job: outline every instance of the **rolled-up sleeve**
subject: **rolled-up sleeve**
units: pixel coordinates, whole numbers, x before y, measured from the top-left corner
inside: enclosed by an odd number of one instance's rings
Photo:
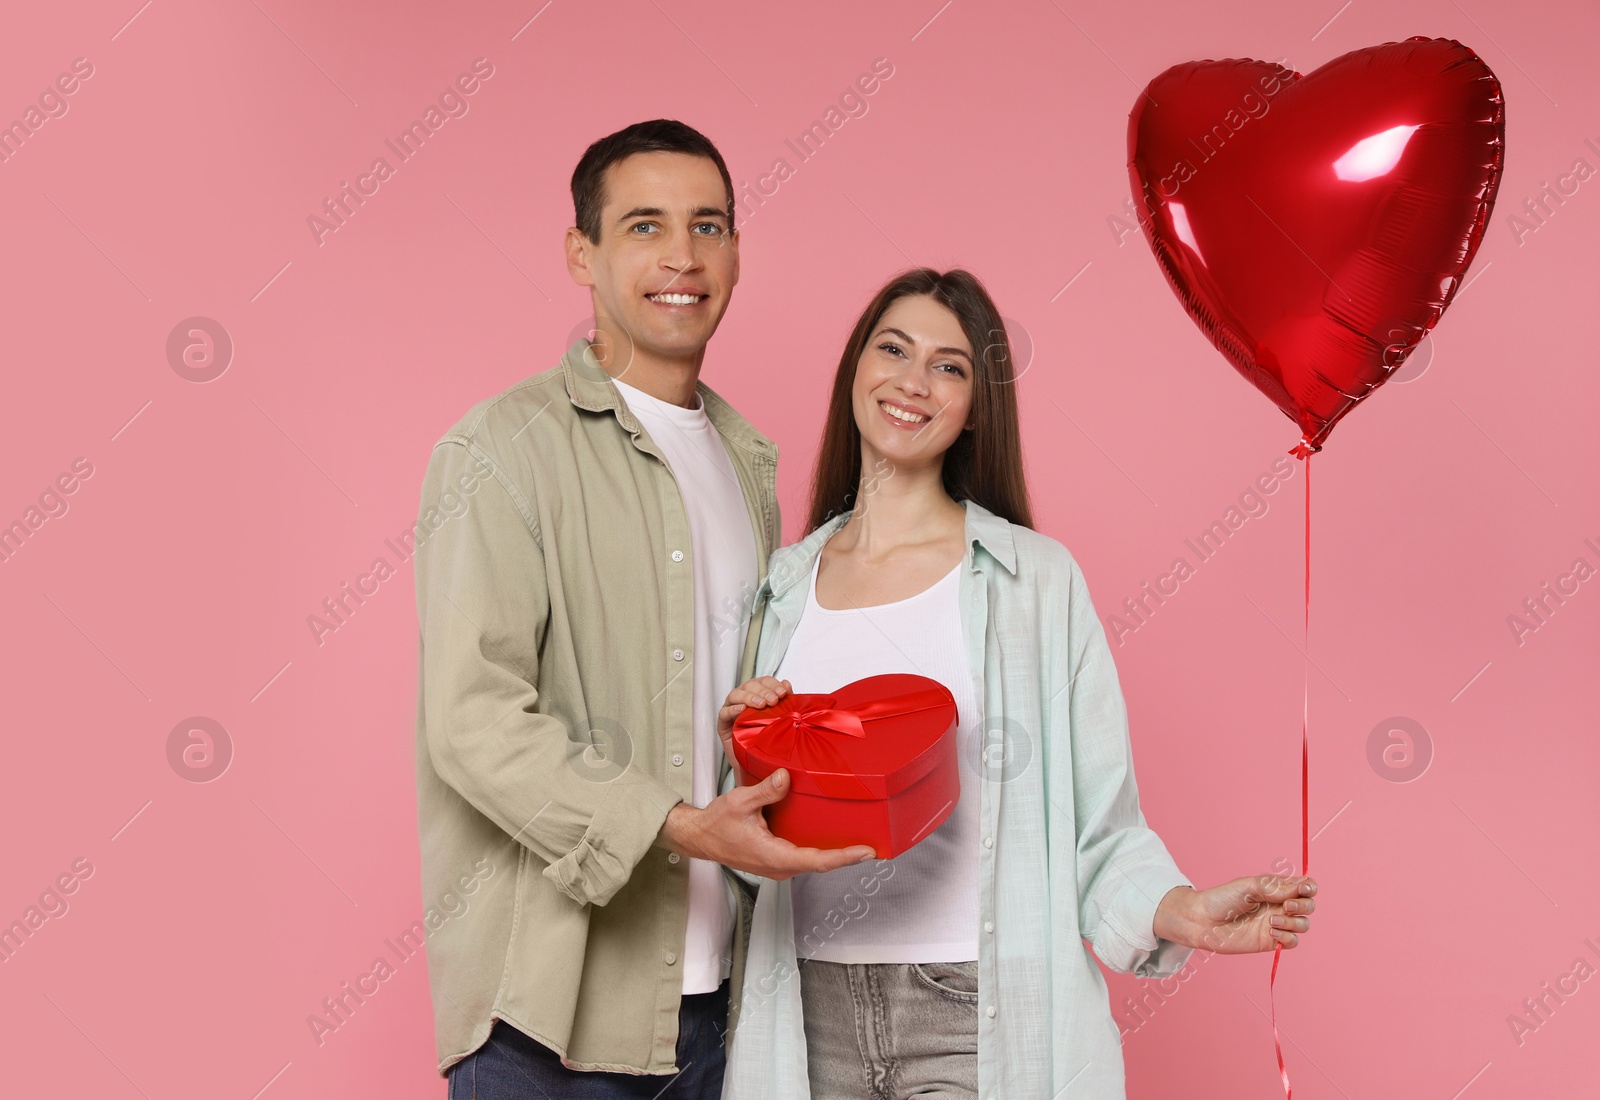
[[[1068,624],[1065,668],[1057,670],[1066,685],[1052,684],[1050,690],[1064,690],[1070,737],[1070,766],[1081,932],[1101,960],[1113,970],[1149,978],[1173,974],[1185,964],[1194,949],[1154,935],[1153,920],[1161,899],[1175,886],[1193,886],[1176,866],[1160,837],[1148,827],[1139,805],[1126,709],[1115,665],[1081,571],[1074,560],[1070,565],[1064,613]]]
[[[486,453],[467,439],[445,439],[435,448],[424,480],[415,565],[421,645],[420,679],[428,756],[437,774],[470,804],[547,864],[543,874],[562,892],[581,904],[604,905],[628,881],[633,869],[655,843],[668,812],[682,798],[661,781],[632,766],[599,780],[583,757],[590,741],[572,738],[565,723],[539,710],[540,643],[549,615],[550,600],[535,506]]]

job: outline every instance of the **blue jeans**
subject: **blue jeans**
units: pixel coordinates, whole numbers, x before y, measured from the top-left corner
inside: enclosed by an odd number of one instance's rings
[[[725,980],[717,991],[682,996],[676,1058],[679,1071],[676,1075],[636,1075],[612,1072],[572,1070],[562,1065],[557,1053],[502,1020],[496,1020],[485,1043],[447,1071],[448,1100],[610,1100],[630,1097],[645,1100],[718,1100],[721,1095],[725,1064],[724,1036],[727,1024],[729,982]]]
[[[977,962],[904,964],[892,963],[845,964],[801,958],[799,966],[810,1090],[813,1100],[976,1100],[978,1093],[979,974]]]

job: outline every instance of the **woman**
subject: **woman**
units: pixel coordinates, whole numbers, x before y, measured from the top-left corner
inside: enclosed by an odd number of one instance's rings
[[[731,722],[745,706],[768,706],[789,692],[826,692],[865,676],[908,671],[939,679],[957,699],[962,761],[958,806],[937,830],[899,857],[778,881],[749,877],[759,890],[724,1082],[727,1100],[856,1097],[1122,1097],[1121,1043],[1103,980],[1082,940],[1112,969],[1152,978],[1177,972],[1197,945],[1226,954],[1294,947],[1314,906],[1312,879],[1252,877],[1196,892],[1140,813],[1117,673],[1081,572],[1064,545],[1033,530],[1021,459],[1016,394],[1004,324],[981,283],[967,272],[918,269],[891,280],[864,310],[841,357],[815,474],[807,537],[773,554],[751,623],[756,677],[733,691],[719,717],[724,747],[731,758]]]

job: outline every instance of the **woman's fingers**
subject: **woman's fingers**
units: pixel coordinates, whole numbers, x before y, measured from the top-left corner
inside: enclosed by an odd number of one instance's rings
[[[741,708],[748,706],[765,707],[767,703],[765,695],[748,689],[742,686],[733,689],[727,698],[727,707],[737,706]]]
[[[745,705],[741,703],[729,703],[720,709],[718,717],[718,731],[719,735],[725,743],[731,740],[731,733],[734,721],[740,712],[745,709]]]
[[[725,736],[730,732],[735,719],[747,706],[763,708],[774,704],[792,691],[789,682],[771,677],[760,677],[748,681],[732,689],[718,715],[718,733]]]
[[[738,704],[762,707],[772,705],[791,691],[788,682],[771,677],[762,677],[747,681],[732,690],[727,699],[728,705]]]
[[[1297,914],[1309,913],[1314,907],[1314,901],[1308,897],[1299,897],[1285,902],[1280,906],[1272,906],[1268,918],[1268,928],[1271,938],[1286,950],[1298,946],[1298,934],[1309,932],[1310,922],[1309,917]]]
[[[753,679],[742,686],[752,694],[760,698],[768,705],[775,703],[789,692],[789,686],[787,682],[769,676]]]
[[[1307,876],[1286,876],[1267,874],[1234,880],[1230,885],[1242,887],[1252,896],[1266,902],[1280,903],[1297,898],[1309,898],[1317,892],[1318,886],[1315,880]]]
[[[1291,932],[1302,933],[1308,931],[1310,926],[1309,915],[1316,909],[1316,903],[1313,898],[1301,896],[1294,898],[1283,903],[1279,912],[1273,914],[1270,922],[1273,927]]]

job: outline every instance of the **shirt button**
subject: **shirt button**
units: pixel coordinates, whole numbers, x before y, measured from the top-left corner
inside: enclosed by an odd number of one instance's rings
[[[983,843],[986,848],[992,848],[994,843],[993,836],[983,838]]]
[[[684,757],[680,754],[673,754],[671,759],[674,766],[681,766],[684,762]]]
[[[680,854],[675,852],[669,852],[667,859],[670,864],[676,864],[680,862]]]
[[[984,928],[987,933],[993,933],[995,927],[994,922],[990,921],[984,923]]]
[[[671,655],[674,661],[682,661],[685,655],[683,649],[673,649]]]
[[[665,954],[665,962],[670,965],[673,964],[677,961],[677,957],[676,953],[670,951]]]
[[[986,1015],[991,1018],[995,1017],[997,1014],[997,1008],[993,1005],[989,1005],[986,1010]]]
[[[685,556],[681,550],[673,550],[671,553],[671,559],[675,562],[681,562]]]

